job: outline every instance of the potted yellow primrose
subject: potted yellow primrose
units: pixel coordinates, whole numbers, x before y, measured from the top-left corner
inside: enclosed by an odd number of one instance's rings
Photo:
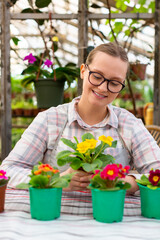
[[[91,133],[86,133],[82,135],[82,142],[78,142],[77,138],[75,137],[74,136],[75,142],[73,142],[70,140],[61,137],[61,141],[68,146],[74,150],[75,151],[66,150],[59,152],[56,157],[57,158],[57,162],[59,166],[62,166],[68,163],[69,163],[71,167],[75,170],[81,169],[87,172],[91,172],[98,168],[98,169],[102,168],[108,164],[114,162],[114,157],[108,154],[107,155],[103,153],[105,149],[110,147],[115,148],[117,144],[117,141],[113,141],[113,138],[109,136],[107,137],[103,135],[98,138],[97,141]],[[98,144],[98,140],[101,142]]]
[[[136,181],[138,185],[140,190],[141,204],[141,212],[142,216],[150,218],[153,218],[160,219],[160,170],[158,169],[155,170],[151,169],[148,175],[143,174],[141,177],[141,179],[136,179]]]
[[[40,220],[52,220],[58,218],[60,215],[61,206],[61,202],[62,188],[66,188],[68,185],[73,175],[73,173],[60,177],[60,173],[58,169],[48,164],[42,164],[40,161],[39,164],[34,166],[31,172],[31,175],[29,175],[30,179],[29,183],[20,183],[19,185],[15,186],[20,189],[29,189],[30,197],[30,201],[31,217]]]
[[[97,221],[107,223],[118,222],[122,221],[123,216],[124,204],[126,189],[130,189],[131,185],[123,180],[123,179],[128,172],[130,168],[129,166],[122,167],[122,165],[121,164],[117,164],[113,163],[115,164],[110,164],[106,166],[103,170],[96,170],[91,179],[88,188],[91,189],[92,194],[92,198],[93,216]]]

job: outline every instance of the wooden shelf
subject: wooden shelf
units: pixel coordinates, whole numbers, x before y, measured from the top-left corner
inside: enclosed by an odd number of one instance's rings
[[[16,109],[12,109],[12,116],[13,118],[20,117],[25,117],[29,118],[30,117],[34,117],[40,112],[45,110],[47,109],[28,109],[18,108]]]

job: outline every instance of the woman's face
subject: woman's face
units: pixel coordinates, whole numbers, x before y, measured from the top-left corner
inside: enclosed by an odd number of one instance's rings
[[[98,86],[95,86],[91,84],[88,80],[89,75],[89,70],[95,72],[99,73],[109,80],[115,80],[121,82],[119,83],[124,83],[125,80],[128,67],[128,63],[121,60],[120,58],[111,56],[105,53],[101,52],[97,52],[95,55],[93,60],[91,64],[88,65],[89,69],[83,64],[82,63],[81,70],[81,77],[83,80],[83,84],[82,99],[87,103],[85,104],[90,104],[94,106],[95,107],[105,107],[110,103],[117,97],[118,93],[111,93],[107,88],[107,81],[105,81],[102,85]]]

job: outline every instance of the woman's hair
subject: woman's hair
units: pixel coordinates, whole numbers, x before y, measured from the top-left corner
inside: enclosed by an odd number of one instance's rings
[[[126,51],[119,45],[116,43],[110,42],[108,43],[102,44],[93,49],[88,55],[87,60],[86,58],[86,63],[87,65],[91,64],[94,58],[94,57],[97,52],[102,52],[114,57],[119,57],[122,61],[127,62],[129,62],[128,59]]]

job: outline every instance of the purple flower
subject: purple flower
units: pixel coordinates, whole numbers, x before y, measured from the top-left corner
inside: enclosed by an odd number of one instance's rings
[[[24,61],[27,60],[28,60],[28,63],[33,64],[36,60],[36,59],[32,54],[31,52],[30,54],[24,57]]]
[[[46,59],[45,63],[44,61],[44,66],[45,64],[48,68],[49,67],[53,64],[52,61],[49,60],[49,59]]]

